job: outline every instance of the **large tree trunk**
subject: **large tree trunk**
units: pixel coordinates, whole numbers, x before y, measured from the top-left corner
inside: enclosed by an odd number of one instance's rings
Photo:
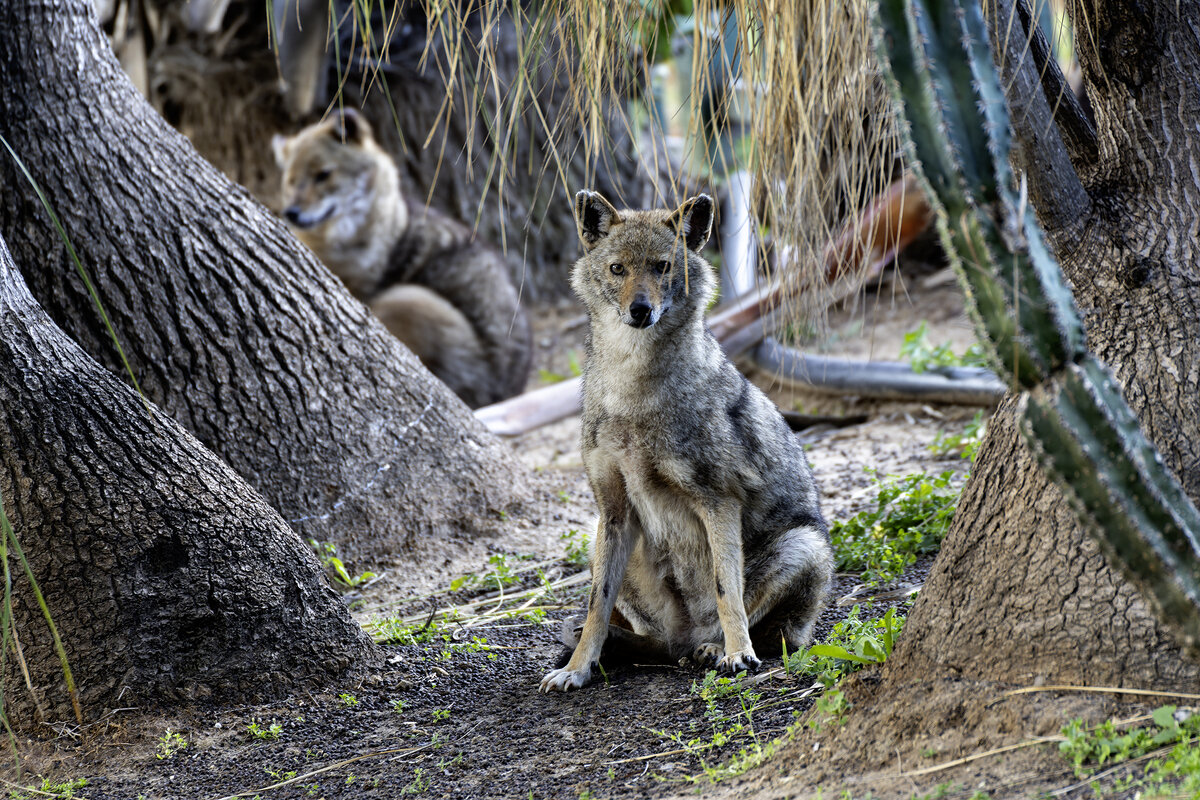
[[[265,209],[208,164],[148,106],[120,70],[85,0],[16,0],[0,10],[0,128],[52,202],[91,275],[146,395],[256,488],[302,536],[338,543],[344,556],[373,558],[418,546],[429,535],[468,535],[491,529],[527,486],[510,450],[487,433],[463,404],[429,374]],[[33,191],[7,157],[0,160],[0,225],[35,297],[62,328],[105,367],[120,369],[111,341]]]
[[[1018,30],[1001,63],[1031,196],[1085,321],[1090,349],[1112,370],[1144,430],[1194,502],[1200,503],[1200,274],[1195,236],[1200,198],[1200,179],[1189,166],[1200,159],[1200,97],[1194,90],[1194,77],[1200,73],[1200,44],[1184,21],[1195,18],[1197,4],[1164,0],[1128,13],[1123,3],[1098,3],[1086,16],[1094,32],[1080,31],[1076,40],[1096,118],[1095,134],[1067,103],[1040,93],[1036,77],[1026,83],[1033,91],[1021,97],[1021,72],[1039,74]],[[896,680],[946,673],[1022,683],[1039,676],[1053,683],[1195,687],[1200,667],[1186,659],[1143,600],[1107,563],[1081,527],[1062,492],[1043,475],[1013,420],[1014,399],[998,411],[948,537],[888,672]],[[999,3],[994,42],[1005,42],[1009,3]],[[1031,168],[1048,162],[1066,169]]]
[[[330,681],[370,654],[374,648],[326,582],[314,555],[264,500],[169,417],[144,405],[134,393],[97,364],[55,326],[30,295],[0,239],[0,495],[59,630],[79,691],[85,718],[95,720],[107,709],[210,696],[223,699],[275,695]],[[13,559],[15,628],[36,696],[30,698],[12,652],[5,658],[5,705],[21,725],[30,725],[39,704],[50,719],[64,719],[72,713],[52,639],[24,576]]]

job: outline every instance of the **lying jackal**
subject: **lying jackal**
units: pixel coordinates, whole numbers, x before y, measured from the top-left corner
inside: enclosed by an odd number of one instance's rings
[[[774,405],[731,364],[705,326],[704,313],[713,293],[712,269],[698,253],[709,238],[713,214],[712,199],[701,194],[674,211],[617,211],[599,194],[581,191],[576,197],[576,218],[585,253],[573,267],[572,285],[587,307],[590,325],[583,379],[583,459],[600,511],[592,553],[592,585],[587,616],[568,664],[544,676],[541,691],[564,691],[585,685],[592,677],[606,640],[615,648],[694,659],[731,673],[759,665],[756,649],[806,646],[831,581],[833,565],[828,532],[806,456]]]
[[[283,175],[284,216],[296,234],[359,299],[363,300],[391,333],[406,344],[425,366],[473,408],[492,403],[522,392],[532,356],[531,330],[501,255],[474,238],[467,227],[441,213],[407,199],[401,191],[399,173],[393,159],[376,143],[368,123],[355,110],[347,109],[288,138],[276,136],[272,143]]]

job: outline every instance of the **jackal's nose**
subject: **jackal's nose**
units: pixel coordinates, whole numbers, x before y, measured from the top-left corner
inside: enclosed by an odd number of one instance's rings
[[[644,328],[653,324],[653,308],[644,296],[639,295],[630,303],[629,312],[632,319],[631,324],[635,327],[640,328]]]
[[[294,224],[299,224],[302,212],[298,205],[293,205],[286,208],[283,213],[285,218],[290,222]]]

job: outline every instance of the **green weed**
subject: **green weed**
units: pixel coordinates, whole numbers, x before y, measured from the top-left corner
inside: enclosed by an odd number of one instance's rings
[[[963,458],[973,462],[986,433],[988,418],[984,417],[984,412],[980,409],[966,426],[961,434],[949,434],[939,431],[933,443],[928,448],[934,454],[941,455],[954,453],[959,455]]]
[[[426,791],[430,785],[430,781],[421,767],[415,769],[413,780],[401,790],[401,795],[416,794],[420,794]]]
[[[860,619],[861,607],[855,604],[845,620],[838,622],[823,642],[784,657],[785,669],[789,675],[810,675],[827,687],[832,687],[846,675],[869,665],[883,663],[891,654],[896,636],[901,632],[906,618],[891,608],[881,618],[865,621]]]
[[[490,570],[483,574],[469,573],[451,581],[450,587],[452,591],[456,591],[481,586],[490,588],[494,585],[497,589],[500,589],[521,583],[521,579],[508,562],[508,558],[503,554],[495,554],[489,558],[488,562],[491,566]]]
[[[851,706],[841,690],[828,690],[815,702],[815,712],[810,718],[807,723],[810,729],[819,730],[827,724],[845,725],[845,716]]]
[[[309,544],[314,550],[323,567],[327,570],[335,587],[345,590],[354,589],[375,578],[376,574],[372,572],[364,572],[353,577],[346,569],[344,564],[336,554],[336,547],[333,543],[325,542],[319,542],[314,539],[309,539]]]
[[[157,759],[162,760],[171,758],[177,753],[187,748],[188,744],[187,740],[180,734],[168,728],[164,734],[157,741],[155,754]]]
[[[343,705],[347,707],[352,707],[356,706],[360,703],[354,695],[346,693],[340,693],[338,696]]]
[[[900,350],[900,357],[909,361],[914,372],[919,373],[929,370],[968,366],[976,367],[987,366],[987,360],[983,349],[978,342],[972,344],[962,356],[955,355],[950,344],[946,343],[934,346],[930,341],[926,322],[922,321],[918,328],[906,334]]]
[[[259,741],[268,741],[277,740],[280,736],[283,730],[283,725],[277,722],[273,722],[267,727],[260,726],[256,720],[252,720],[247,727],[247,731],[254,740]]]
[[[588,566],[589,562],[590,540],[588,534],[575,529],[570,529],[559,537],[563,543],[566,554],[566,562],[581,568]]]
[[[1149,760],[1140,771],[1133,767],[1125,776],[1116,780],[1112,787],[1115,792],[1137,791],[1140,796],[1161,796],[1200,797],[1200,715],[1168,704],[1152,712],[1152,726],[1120,729],[1111,719],[1091,730],[1086,730],[1079,718],[1071,721],[1061,730],[1065,740],[1058,745],[1061,755],[1072,764],[1077,777],[1091,776],[1097,767],[1129,761],[1161,751],[1161,757]]]
[[[15,789],[9,792],[8,797],[12,800],[33,800],[34,798],[49,797],[61,798],[65,800],[77,797],[76,791],[88,785],[88,778],[69,779],[56,782],[48,778],[43,778],[40,785],[34,786],[29,786],[24,789]]]
[[[872,477],[877,489],[875,507],[861,512],[848,520],[835,522],[830,528],[837,569],[860,572],[863,582],[870,586],[894,581],[921,554],[936,552],[952,520],[961,493],[963,479],[947,470],[934,478],[924,473],[884,478]]]

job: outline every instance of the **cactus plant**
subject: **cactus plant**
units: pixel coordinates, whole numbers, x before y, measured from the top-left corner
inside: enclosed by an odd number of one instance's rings
[[[1032,209],[1019,201],[1016,180],[1009,165],[1010,131],[1004,96],[993,62],[981,7],[969,0],[881,0],[878,8],[879,54],[894,95],[909,124],[908,148],[924,189],[934,200],[942,242],[959,277],[981,340],[989,345],[997,369],[1015,391],[1027,392],[1020,403],[1023,433],[1040,463],[1066,494],[1083,523],[1113,564],[1136,586],[1194,656],[1200,651],[1200,513],[1145,436],[1108,370],[1088,350],[1084,330],[1061,269],[1045,243]]]

